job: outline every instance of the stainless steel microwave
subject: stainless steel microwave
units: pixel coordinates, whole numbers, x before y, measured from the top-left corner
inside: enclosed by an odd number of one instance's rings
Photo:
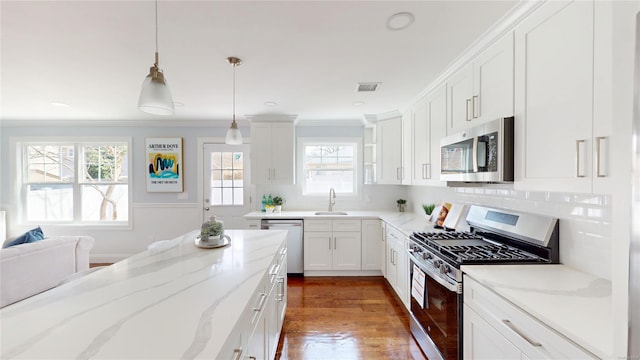
[[[514,178],[514,117],[507,117],[488,122],[468,129],[460,133],[449,136],[441,140],[441,169],[440,180],[447,181],[470,182],[513,182]]]

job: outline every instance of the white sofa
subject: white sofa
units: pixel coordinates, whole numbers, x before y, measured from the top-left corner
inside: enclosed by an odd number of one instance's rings
[[[35,242],[0,249],[0,308],[57,286],[64,280],[74,274],[89,269],[89,253],[95,242],[95,238],[88,236],[54,236]]]

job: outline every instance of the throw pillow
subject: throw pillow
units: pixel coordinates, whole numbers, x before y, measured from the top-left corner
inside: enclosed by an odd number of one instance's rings
[[[44,235],[41,228],[38,225],[38,227],[30,230],[26,232],[4,246],[4,248],[27,243],[35,242],[44,239]]]

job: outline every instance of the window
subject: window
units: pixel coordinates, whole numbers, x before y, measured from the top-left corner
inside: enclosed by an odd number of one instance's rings
[[[347,139],[340,141],[334,141],[306,138],[300,138],[299,143],[299,154],[301,154],[301,164],[302,172],[299,176],[303,195],[326,195],[332,187],[337,193],[356,196],[359,192],[359,158],[360,140],[352,139]]]
[[[33,141],[18,143],[22,156],[21,186],[23,203],[22,218],[27,222],[110,223],[129,223],[129,141],[69,142],[54,143]]]
[[[244,205],[244,159],[243,152],[214,152],[210,152],[211,160],[211,187],[210,204],[214,206],[240,206]]]

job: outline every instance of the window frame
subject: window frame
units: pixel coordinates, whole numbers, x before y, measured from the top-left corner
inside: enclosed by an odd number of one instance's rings
[[[298,192],[300,196],[311,199],[325,198],[328,194],[321,193],[305,194],[305,176],[304,172],[305,146],[310,145],[326,145],[331,146],[349,144],[354,144],[354,152],[353,156],[354,160],[353,170],[354,174],[354,189],[353,193],[340,193],[339,196],[344,199],[355,200],[362,199],[363,187],[363,139],[358,137],[339,137],[335,138],[321,137],[297,137],[296,151],[298,155],[296,161],[296,174],[298,187]]]
[[[13,180],[15,184],[17,205],[17,223],[23,225],[37,225],[70,226],[74,227],[79,226],[95,229],[132,229],[133,219],[133,197],[134,175],[133,170],[134,154],[132,137],[113,136],[105,137],[39,137],[21,137],[11,138],[11,148],[15,153],[15,176]],[[73,193],[73,218],[68,221],[63,220],[31,221],[26,219],[27,203],[27,194],[26,187],[30,185],[24,177],[27,173],[27,147],[35,145],[48,146],[71,145],[74,153],[74,180],[70,183]],[[127,176],[128,216],[127,220],[107,221],[82,221],[82,195],[83,187],[89,184],[84,177],[81,167],[84,154],[80,148],[87,145],[98,145],[103,146],[115,143],[120,143],[127,146]],[[120,182],[107,182],[102,185],[114,183],[123,184]]]

